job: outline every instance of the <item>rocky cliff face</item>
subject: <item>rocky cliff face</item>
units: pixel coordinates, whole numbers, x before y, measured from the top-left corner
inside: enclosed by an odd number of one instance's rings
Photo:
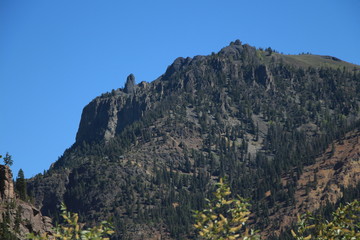
[[[12,174],[8,166],[4,165],[0,165],[0,201],[4,202],[13,200],[14,198],[15,200],[14,187],[12,175]]]
[[[12,173],[9,167],[4,165],[0,165],[0,222],[6,225],[10,232],[15,235],[19,239],[26,239],[27,234],[32,232],[41,233],[47,232],[50,233],[52,232],[52,222],[50,218],[42,215],[39,209],[35,207],[28,202],[23,201],[17,198],[14,188]]]
[[[143,82],[138,85],[135,85],[135,77],[131,74],[127,79],[124,89],[117,89],[110,93],[108,93],[96,98],[85,107],[83,111],[78,132],[76,138],[76,142],[80,143],[84,141],[87,142],[102,140],[108,141],[113,138],[116,134],[120,132],[128,125],[141,118],[146,110],[147,110],[153,105],[150,102],[150,97],[155,97],[147,92],[152,84],[150,84]]]

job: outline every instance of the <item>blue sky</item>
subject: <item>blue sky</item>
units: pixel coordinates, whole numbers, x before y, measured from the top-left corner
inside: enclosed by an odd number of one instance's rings
[[[127,74],[134,73],[137,82],[152,81],[162,74],[175,58],[215,53],[236,39],[257,47],[270,47],[286,54],[295,54],[303,52],[325,55],[331,55],[352,63],[360,64],[360,2],[356,0],[317,0],[287,1],[196,0],[111,1],[71,0],[0,0],[0,7],[0,139],[0,154],[10,153],[14,160],[13,170],[15,177],[20,167],[24,170],[26,177],[30,177],[46,169],[69,147],[74,143],[83,107],[99,94],[123,87]]]

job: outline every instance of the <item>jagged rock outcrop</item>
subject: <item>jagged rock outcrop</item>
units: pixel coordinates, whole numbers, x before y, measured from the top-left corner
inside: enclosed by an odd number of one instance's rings
[[[113,91],[112,94],[103,95],[95,99],[84,108],[82,115],[78,132],[76,138],[76,142],[91,142],[97,140],[103,140],[107,141],[114,137],[116,133],[122,130],[125,126],[141,117],[142,113],[146,107],[146,103],[143,101],[143,96],[141,96],[141,92],[147,86],[142,82],[139,87],[139,94],[135,94],[135,90],[137,87],[135,84],[135,78],[133,74],[130,74],[127,78],[124,89],[122,90]]]
[[[146,96],[139,96],[141,95],[132,96],[126,95],[121,92],[120,94],[115,96],[108,96],[96,98],[84,108],[82,115],[78,132],[76,138],[76,142],[90,142],[98,140],[103,140],[107,141],[113,138],[115,134],[120,132],[124,127],[140,118],[145,110],[146,110],[148,105],[146,101]]]
[[[4,202],[13,200],[15,198],[14,189],[13,178],[12,173],[10,170],[9,166],[5,165],[0,165],[0,201]]]
[[[9,167],[5,165],[0,165],[0,222],[6,225],[9,232],[15,235],[19,240],[27,239],[26,235],[32,232],[39,233],[45,233],[43,232],[51,233],[53,227],[51,218],[42,215],[39,209],[33,206],[31,203],[23,201],[17,198],[14,188],[12,173]],[[4,239],[3,236],[0,235],[0,239]],[[0,234],[4,234],[2,231]]]
[[[133,94],[135,91],[135,76],[132,74],[130,74],[127,78],[124,89],[124,92],[129,94]]]

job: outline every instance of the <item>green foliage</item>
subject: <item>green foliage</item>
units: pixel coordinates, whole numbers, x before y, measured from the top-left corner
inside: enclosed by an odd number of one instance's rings
[[[8,152],[7,152],[5,157],[3,159],[5,165],[12,166],[13,164],[13,160],[11,154],[10,156]]]
[[[18,175],[16,179],[16,182],[15,186],[16,190],[19,195],[20,199],[25,201],[27,198],[26,185],[26,181],[24,175],[24,173],[22,169],[20,169],[18,173]]]
[[[273,49],[270,47],[269,47],[265,50],[268,52],[268,56],[269,56],[273,53]]]
[[[18,240],[18,238],[10,231],[8,226],[6,222],[1,222],[0,225],[0,239],[13,240]]]
[[[330,221],[318,219],[310,214],[306,214],[299,218],[297,230],[291,232],[293,236],[296,240],[304,240],[311,239],[324,240],[328,239],[335,240],[351,240],[360,239],[360,202],[356,200],[344,206],[340,206],[332,215],[332,220]]]
[[[64,204],[62,204],[61,209],[62,212],[61,215],[66,222],[57,226],[54,230],[54,235],[46,233],[41,235],[37,235],[33,233],[29,234],[28,238],[36,240],[46,240],[48,239],[59,240],[109,240],[108,236],[113,234],[114,232],[110,223],[103,221],[100,225],[90,228],[84,229],[82,224],[78,223],[78,213],[72,213],[68,212]]]
[[[14,221],[14,231],[17,233],[21,232],[20,231],[20,225],[22,221],[21,215],[23,210],[21,206],[19,205],[17,208],[17,209]]]
[[[217,188],[214,194],[215,198],[211,200],[207,199],[207,205],[205,209],[201,211],[195,211],[196,222],[194,225],[202,239],[213,240],[251,239],[260,239],[251,229],[250,234],[247,228],[245,230],[245,224],[249,217],[250,213],[248,209],[250,204],[246,202],[246,200],[238,196],[236,198],[232,198],[230,188],[221,177],[219,184],[217,182]]]

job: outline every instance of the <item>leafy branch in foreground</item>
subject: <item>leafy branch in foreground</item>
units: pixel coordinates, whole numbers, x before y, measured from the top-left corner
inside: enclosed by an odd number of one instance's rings
[[[344,206],[340,206],[336,211],[332,213],[332,217],[333,217],[331,221],[323,221],[318,219],[310,214],[306,214],[299,218],[297,231],[291,230],[293,237],[297,240],[306,240],[310,239],[325,240],[329,239],[334,240],[353,240],[360,239],[360,202],[356,200]]]
[[[78,222],[78,213],[72,213],[68,212],[64,204],[61,204],[61,211],[62,211],[61,215],[65,222],[64,224],[60,224],[54,229],[54,233],[52,234],[45,233],[41,235],[37,235],[33,233],[29,234],[28,238],[36,240],[49,240],[47,239],[56,240],[109,240],[108,236],[114,234],[113,228],[109,222],[105,221],[101,222],[101,224],[97,226],[91,228],[83,229],[83,225]]]
[[[218,189],[214,192],[215,198],[211,200],[206,199],[207,205],[205,209],[200,211],[195,211],[195,216],[196,222],[194,225],[202,239],[211,240],[230,240],[241,239],[246,240],[261,239],[253,230],[249,230],[245,228],[245,224],[249,217],[250,213],[248,209],[250,205],[247,201],[239,196],[232,198],[230,188],[221,177],[219,183],[216,184]]]

